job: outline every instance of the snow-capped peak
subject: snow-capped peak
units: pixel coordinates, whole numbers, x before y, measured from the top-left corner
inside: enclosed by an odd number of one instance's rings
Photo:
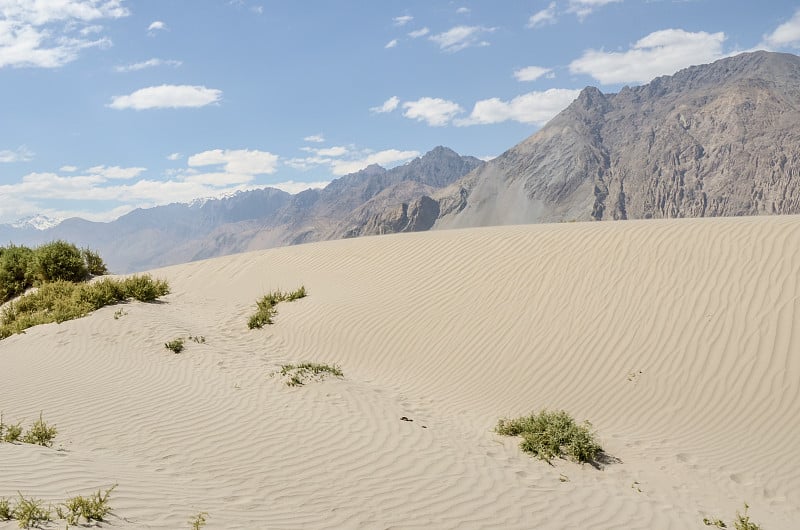
[[[61,221],[61,219],[56,219],[40,214],[24,217],[11,224],[15,228],[32,228],[38,230],[45,230],[57,226]]]

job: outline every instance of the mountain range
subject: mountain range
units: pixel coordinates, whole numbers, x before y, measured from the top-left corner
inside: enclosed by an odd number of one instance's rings
[[[108,224],[73,218],[45,230],[46,219],[18,226],[0,225],[0,240],[33,245],[59,237],[100,251],[114,272],[128,272],[248,250],[340,238],[435,229],[519,223],[783,214],[800,214],[800,56],[759,51],[741,54],[658,78],[643,86],[623,88],[619,93],[607,94],[587,86],[573,103],[533,135],[487,163],[440,146],[405,165],[388,170],[374,165],[336,180],[323,189],[312,189],[293,195],[269,188],[239,193],[231,197],[136,210]]]

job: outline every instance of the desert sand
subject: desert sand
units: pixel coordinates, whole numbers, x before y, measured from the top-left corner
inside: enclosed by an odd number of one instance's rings
[[[107,307],[83,319],[34,328],[0,342],[0,406],[7,420],[34,421],[40,413],[60,430],[54,448],[0,443],[0,496],[13,497],[18,492],[51,502],[118,484],[111,497],[113,528],[186,528],[197,512],[208,512],[208,528],[674,528],[704,528],[703,517],[719,517],[729,524],[747,501],[752,519],[767,530],[800,528],[800,314],[800,217],[773,217],[557,224],[440,231],[337,241],[248,253],[151,271],[170,282],[173,291],[159,303]],[[562,409],[591,422],[612,461],[598,468],[557,459],[551,466],[520,451],[517,439],[495,435],[496,420],[544,409]],[[298,361],[337,363],[346,376],[291,388],[272,374],[282,363]],[[279,306],[275,324],[256,331],[246,328],[257,299],[273,289],[293,290],[302,284],[309,297]],[[178,356],[165,349],[164,342],[188,334],[205,336],[206,344],[190,342]]]

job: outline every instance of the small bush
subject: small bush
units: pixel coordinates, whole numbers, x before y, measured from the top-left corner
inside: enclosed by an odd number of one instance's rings
[[[49,508],[44,508],[42,502],[33,498],[27,499],[19,494],[20,499],[13,511],[13,518],[17,520],[20,528],[29,528],[32,526],[38,526],[42,523],[51,521],[51,512]]]
[[[324,379],[327,375],[332,375],[336,377],[343,377],[343,371],[336,365],[332,365],[305,362],[297,365],[293,364],[282,365],[279,374],[287,378],[286,382],[287,386],[301,386],[305,384],[308,379],[320,380]]]
[[[93,276],[99,276],[108,274],[107,266],[97,252],[95,252],[88,248],[81,249],[81,254],[89,274]]]
[[[13,515],[13,511],[10,505],[9,500],[3,497],[0,497],[0,520],[6,521],[12,519]]]
[[[2,441],[9,443],[14,443],[19,442],[22,434],[22,428],[20,423],[16,424],[8,425],[5,426],[5,432],[3,436]]]
[[[498,434],[510,436],[522,436],[523,440],[520,445],[523,451],[531,453],[541,459],[550,462],[553,457],[568,457],[580,463],[593,462],[602,449],[591,430],[591,423],[576,424],[573,418],[564,411],[551,412],[544,410],[540,413],[512,420],[503,419],[499,420],[496,430]]]
[[[74,245],[61,240],[57,240],[40,246],[34,250],[34,269],[37,279],[43,283],[61,280],[76,282],[85,281],[90,274],[81,251]]]
[[[725,522],[720,519],[716,518],[712,518],[706,517],[703,519],[703,523],[707,526],[713,526],[719,528],[727,528],[727,526]]]
[[[169,294],[170,290],[166,281],[160,280],[153,280],[150,276],[146,275],[136,275],[126,278],[122,283],[122,290],[126,298],[132,298],[139,301],[146,302],[151,302],[162,296]]]
[[[103,521],[106,516],[112,512],[108,500],[111,492],[118,486],[116,484],[104,492],[100,490],[88,497],[78,496],[70,498],[66,501],[64,505],[67,511],[64,517],[69,525],[78,525],[82,517],[86,523],[93,521]]]
[[[0,255],[0,304],[22,294],[29,288],[33,286],[34,278],[33,264],[34,258],[34,254],[32,250],[26,247],[16,246],[12,245],[3,249]]]
[[[198,530],[205,526],[207,523],[206,519],[208,515],[207,512],[200,512],[194,517],[189,521],[190,527],[193,530]]]
[[[40,417],[26,433],[22,438],[22,443],[36,444],[47,447],[52,447],[53,441],[58,431],[54,426],[49,426],[43,421],[41,412]]]
[[[206,340],[204,336],[188,336],[189,340],[191,340],[199,344],[203,344],[207,341]]]
[[[289,293],[284,293],[279,290],[270,292],[257,302],[257,311],[249,318],[248,325],[249,329],[260,329],[265,325],[269,325],[273,324],[273,318],[277,313],[275,307],[279,302],[286,301],[293,301],[307,296],[305,287],[303,285],[298,289]]]
[[[165,343],[165,348],[172,351],[176,354],[181,353],[184,349],[184,339],[180,338],[177,338],[173,340]]]

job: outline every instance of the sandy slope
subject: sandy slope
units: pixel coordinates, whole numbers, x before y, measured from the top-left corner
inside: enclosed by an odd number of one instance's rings
[[[52,501],[115,483],[113,527],[187,529],[189,516],[206,510],[212,528],[700,528],[706,514],[730,520],[747,500],[753,517],[767,529],[797,528],[800,520],[800,462],[795,455],[800,433],[800,217],[754,218],[547,225],[447,231],[331,242],[238,255],[159,270],[155,274],[170,280],[174,292],[161,304],[127,304],[127,315],[115,321],[113,306],[78,321],[41,327],[0,342],[0,407],[8,419],[34,419],[40,412],[60,429],[58,440],[66,451],[0,443],[0,497],[23,493]],[[609,454],[619,460],[599,470],[559,460],[553,468],[519,452],[516,441],[491,433],[498,417],[522,414],[541,407],[562,408],[593,422]],[[285,361],[339,362],[347,378],[292,388],[267,375]],[[250,332],[245,325],[256,298],[273,288],[293,289],[304,283],[311,296],[280,307],[275,326]],[[188,334],[206,336],[207,344],[188,343],[186,352],[175,356],[162,346],[165,341]]]

